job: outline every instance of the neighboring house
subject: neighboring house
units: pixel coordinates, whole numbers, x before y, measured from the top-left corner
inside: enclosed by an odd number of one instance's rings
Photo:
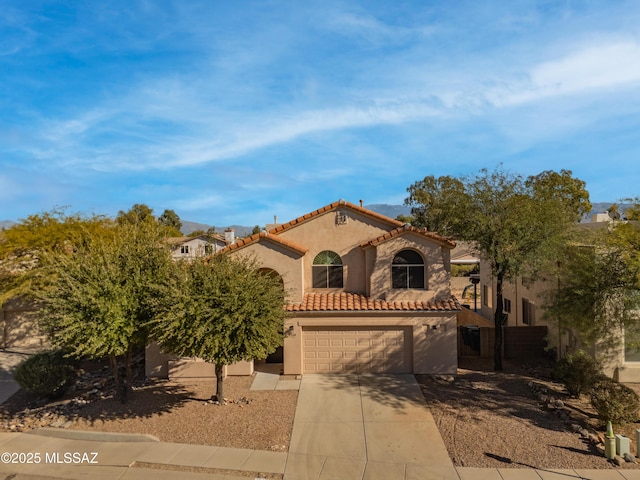
[[[285,333],[283,354],[284,374],[357,372],[394,373],[455,373],[457,368],[457,341],[456,314],[461,308],[450,290],[450,253],[455,244],[433,232],[419,229],[341,200],[271,229],[239,240],[222,250],[229,255],[254,257],[265,270],[277,273],[282,279],[289,300],[284,307],[290,314],[283,327]],[[185,376],[211,375],[212,368],[199,361],[190,365],[162,354],[154,347],[147,351],[147,375],[160,375],[175,373]],[[252,373],[252,365],[234,366],[238,374]]]
[[[235,241],[233,230],[227,229],[224,235],[218,234],[205,234],[194,237],[171,237],[166,240],[171,246],[171,256],[175,259],[192,259],[201,256],[211,255],[216,253]]]
[[[452,250],[451,255],[452,274],[451,279],[451,292],[463,305],[472,308],[479,305],[474,295],[474,291],[479,296],[476,284],[475,289],[470,274],[473,273],[475,277],[480,264],[480,254],[471,242],[456,241],[456,247]]]
[[[553,287],[553,281],[539,280],[535,282],[521,276],[512,281],[504,281],[503,286],[503,309],[507,319],[505,326],[510,327],[527,327],[544,326],[548,327],[547,340],[548,348],[555,349],[556,359],[584,347],[578,334],[572,331],[562,332],[559,325],[555,322],[548,322],[545,318],[544,306],[546,293]],[[598,357],[601,362],[604,373],[620,381],[631,382],[640,382],[640,356],[635,349],[627,348],[624,337],[624,332],[621,330],[619,348],[606,351],[596,348],[588,349],[591,354]],[[491,271],[486,261],[482,260],[480,270],[481,306],[477,313],[488,319],[493,319],[496,305],[496,284],[491,275]],[[606,228],[612,220],[605,214],[592,215],[590,223],[580,224],[583,229],[597,229]]]

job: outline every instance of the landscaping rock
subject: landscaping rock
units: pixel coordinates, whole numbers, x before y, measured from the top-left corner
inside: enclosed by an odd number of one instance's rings
[[[625,453],[623,457],[626,462],[631,463],[636,463],[635,457],[631,454],[629,453]]]
[[[620,466],[624,465],[625,461],[625,459],[624,458],[617,455],[613,458],[613,462],[616,466]]]

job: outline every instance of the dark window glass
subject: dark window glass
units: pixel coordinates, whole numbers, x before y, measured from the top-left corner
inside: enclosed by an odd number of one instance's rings
[[[403,250],[394,257],[392,264],[392,287],[395,289],[406,289],[410,288],[425,289],[425,271],[424,262],[420,254],[412,250]]]
[[[314,258],[312,270],[312,278],[313,288],[343,288],[343,266],[340,256],[334,252],[330,251],[322,251]]]

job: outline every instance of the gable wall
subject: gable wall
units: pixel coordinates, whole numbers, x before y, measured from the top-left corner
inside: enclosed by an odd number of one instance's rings
[[[407,234],[379,244],[373,253],[368,254],[376,259],[371,262],[370,296],[377,298],[383,298],[389,301],[431,300],[448,298],[451,294],[449,281],[450,265],[450,250],[416,234]],[[402,249],[413,249],[419,251],[424,257],[427,290],[392,290],[391,267],[394,256]]]
[[[309,249],[303,260],[304,280],[304,290],[312,291],[312,268],[313,260],[318,253],[325,250],[332,250],[341,256],[344,267],[344,291],[365,293],[367,281],[365,265],[365,255],[361,248],[360,244],[394,229],[390,225],[377,221],[347,208],[336,209],[347,216],[346,224],[336,225],[336,211],[331,211],[313,218],[307,222],[297,225],[282,232],[278,236]]]
[[[303,280],[303,258],[286,248],[273,242],[264,241],[254,243],[236,251],[232,251],[230,255],[238,255],[255,259],[261,268],[268,268],[273,270],[279,274],[283,280],[285,290],[288,300],[294,302],[302,302],[304,292],[302,288]]]

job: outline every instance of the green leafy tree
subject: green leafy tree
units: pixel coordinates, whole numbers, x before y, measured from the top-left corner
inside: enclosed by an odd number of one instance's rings
[[[252,230],[251,234],[257,234],[261,232],[262,230],[260,226],[259,225],[255,225]]]
[[[154,222],[136,224],[123,223],[113,228],[112,236],[88,235],[73,252],[52,252],[44,257],[45,268],[42,275],[47,282],[38,295],[43,307],[39,313],[40,324],[54,345],[64,348],[76,357],[109,358],[120,401],[127,402],[132,384],[132,373],[131,364],[134,351],[146,345],[149,325],[158,310],[159,295],[170,277],[171,263],[169,252],[163,239],[161,227]]]
[[[283,307],[285,294],[280,279],[260,272],[255,264],[248,260],[231,258],[225,255],[218,255],[207,259],[196,259],[192,262],[178,264],[176,284],[166,291],[166,309],[154,322],[154,337],[165,350],[181,356],[198,357],[214,364],[217,379],[215,399],[224,400],[223,372],[224,366],[240,361],[265,358],[282,344],[284,319],[286,314]]]
[[[120,210],[116,217],[116,222],[120,225],[128,224],[135,225],[148,222],[155,221],[155,217],[153,215],[153,210],[145,204],[134,204],[127,212]]]
[[[404,215],[401,214],[396,217],[396,220],[401,222],[405,224],[412,224],[414,219],[410,216]]]
[[[167,234],[171,236],[181,236],[182,223],[179,217],[174,210],[169,209],[165,209],[162,215],[158,218],[158,222],[167,229],[168,233]]]
[[[545,171],[536,176],[522,177],[499,168],[493,171],[482,170],[476,175],[459,177],[444,176],[438,177],[428,176],[408,187],[409,196],[404,202],[412,207],[413,224],[455,239],[472,242],[486,260],[496,281],[496,308],[494,313],[495,337],[494,370],[502,370],[503,285],[506,280],[514,278],[524,272],[533,279],[550,259],[557,258],[558,247],[566,241],[566,234],[591,208],[584,182],[573,177],[570,171]]]
[[[37,272],[41,265],[42,256],[46,253],[68,251],[72,251],[77,245],[81,244],[87,232],[97,234],[107,232],[106,227],[112,223],[105,216],[95,216],[87,217],[80,214],[67,214],[65,209],[57,209],[49,212],[29,216],[18,223],[4,230],[0,235],[0,309],[8,302],[20,298],[26,298],[39,289]]]
[[[640,197],[637,197],[633,199],[628,198],[624,200],[632,204],[624,211],[624,215],[628,220],[633,221],[640,221]]]

